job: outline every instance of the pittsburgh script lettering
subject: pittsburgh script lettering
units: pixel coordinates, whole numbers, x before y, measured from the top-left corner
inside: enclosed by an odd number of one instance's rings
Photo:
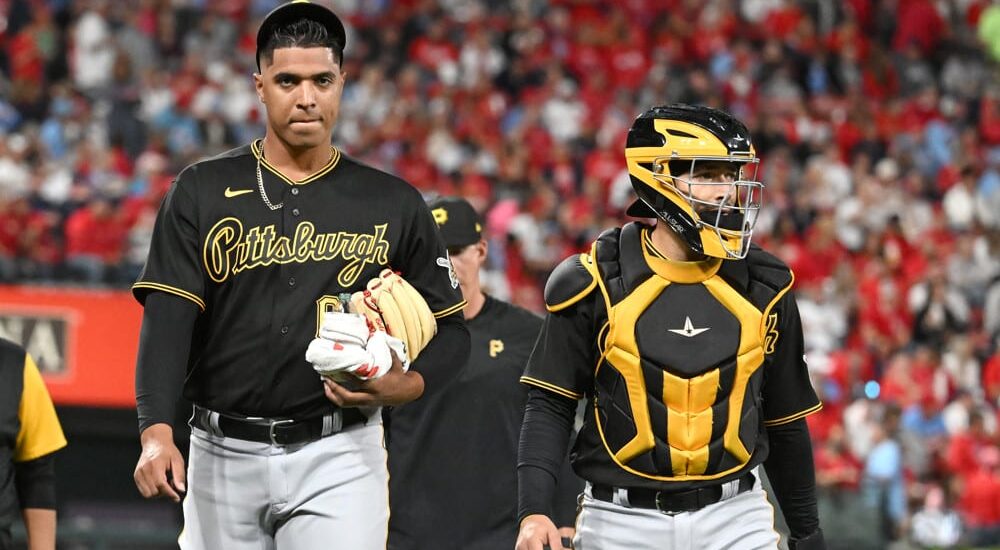
[[[312,222],[304,221],[299,223],[292,237],[278,236],[274,225],[252,227],[245,232],[241,221],[230,216],[217,222],[209,233],[204,243],[203,260],[205,268],[212,280],[219,283],[243,271],[273,264],[302,263],[310,261],[328,261],[340,258],[348,262],[338,274],[338,284],[346,288],[355,283],[366,265],[371,264],[388,265],[389,243],[383,238],[388,224],[374,225],[372,233],[317,233]]]

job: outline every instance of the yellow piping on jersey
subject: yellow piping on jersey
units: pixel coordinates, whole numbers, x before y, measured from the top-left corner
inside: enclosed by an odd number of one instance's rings
[[[822,402],[817,404],[817,405],[791,415],[777,419],[762,422],[767,427],[779,426],[790,423],[801,418],[803,418],[819,411],[823,408]]]
[[[133,285],[131,289],[144,288],[166,292],[189,300],[197,304],[203,312],[206,308],[205,302],[201,298],[194,294],[179,288],[163,284],[151,282],[138,282]]]
[[[546,309],[550,312],[558,312],[574,304],[591,292],[597,283],[598,275],[594,264],[590,255],[582,252],[579,256],[579,260],[582,266],[589,272],[592,277],[592,281],[582,290],[568,299],[558,304],[552,305],[546,304]]]
[[[445,309],[438,312],[434,312],[433,315],[436,318],[442,318],[447,316],[451,314],[464,308],[467,303],[465,300],[463,300],[451,307]]]
[[[532,385],[551,392],[576,400],[583,398],[583,395],[561,387],[541,380],[526,376],[522,376],[519,381],[525,384]]]
[[[328,163],[313,174],[303,179],[296,181],[289,178],[282,173],[265,159],[262,154],[262,140],[257,140],[251,143],[251,150],[255,158],[259,160],[261,164],[280,179],[291,185],[304,185],[315,181],[333,170],[337,165],[341,157],[340,151],[336,147],[331,146],[332,155]]]

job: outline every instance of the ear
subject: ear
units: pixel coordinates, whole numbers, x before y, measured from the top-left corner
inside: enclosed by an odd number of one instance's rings
[[[254,85],[258,98],[262,103],[266,103],[263,93],[263,87],[264,83],[262,74],[258,73],[253,74]]]
[[[476,248],[480,262],[480,263],[484,263],[487,257],[488,253],[488,243],[485,239],[481,239],[476,245]]]

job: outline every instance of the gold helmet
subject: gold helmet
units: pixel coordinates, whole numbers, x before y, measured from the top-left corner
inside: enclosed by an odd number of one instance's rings
[[[747,254],[761,202],[763,184],[757,181],[757,159],[746,125],[727,113],[704,106],[675,104],[652,108],[637,117],[628,133],[625,155],[631,183],[639,199],[627,210],[629,215],[637,217],[657,217],[682,237],[695,252],[724,259],[743,258]],[[706,193],[704,186],[711,186],[712,193]]]

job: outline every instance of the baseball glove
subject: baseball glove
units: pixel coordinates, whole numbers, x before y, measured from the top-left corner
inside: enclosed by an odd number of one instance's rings
[[[351,297],[351,310],[364,315],[373,326],[373,330],[383,330],[390,335],[403,341],[410,362],[414,361],[434,336],[437,330],[436,320],[423,297],[404,279],[397,273],[386,267],[379,275],[368,282],[366,290],[353,293]]]

